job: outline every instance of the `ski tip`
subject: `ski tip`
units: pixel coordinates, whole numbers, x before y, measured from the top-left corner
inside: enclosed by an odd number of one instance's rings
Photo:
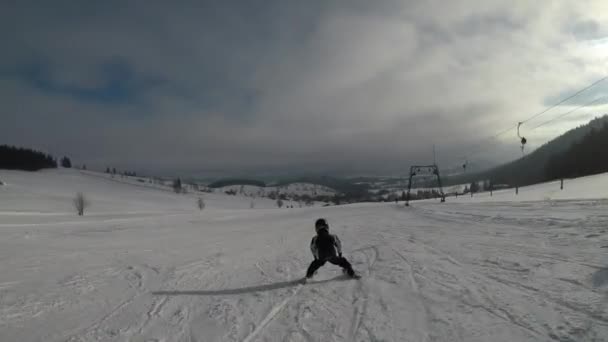
[[[353,273],[355,274],[349,275],[345,274],[346,277],[354,279],[360,279],[361,277],[362,276],[358,273]]]

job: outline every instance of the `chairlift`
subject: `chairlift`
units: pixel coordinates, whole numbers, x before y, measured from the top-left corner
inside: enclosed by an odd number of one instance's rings
[[[527,139],[525,137],[521,136],[520,132],[520,128],[523,123],[524,122],[519,122],[517,128],[517,135],[521,140],[520,139],[522,154],[524,153],[525,144],[527,143]]]
[[[443,191],[439,168],[435,163],[434,165],[416,166],[410,166],[410,177],[408,182],[408,186],[405,205],[409,206],[410,195],[413,182],[413,177],[422,171],[421,176],[425,182],[430,179],[436,177],[438,185],[440,198],[441,202],[445,202],[445,194]]]

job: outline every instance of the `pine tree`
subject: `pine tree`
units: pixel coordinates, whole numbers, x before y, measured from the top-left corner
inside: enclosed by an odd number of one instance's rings
[[[35,171],[46,168],[57,168],[57,163],[54,158],[50,155],[29,149],[13,147],[15,146],[0,145],[0,169],[7,169],[20,170]]]
[[[66,156],[64,156],[61,160],[61,166],[65,168],[70,168],[72,167],[71,160]]]
[[[173,181],[173,188],[176,193],[181,193],[182,191],[182,183],[180,178],[178,178]]]

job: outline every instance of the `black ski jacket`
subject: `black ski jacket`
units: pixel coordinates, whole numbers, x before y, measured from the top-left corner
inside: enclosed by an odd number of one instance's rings
[[[341,242],[337,236],[330,234],[323,230],[319,234],[313,237],[310,245],[311,251],[315,259],[326,260],[337,256],[342,254],[341,246]]]

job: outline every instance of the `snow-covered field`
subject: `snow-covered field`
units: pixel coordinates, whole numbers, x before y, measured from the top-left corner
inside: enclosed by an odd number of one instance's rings
[[[462,197],[440,204],[435,201],[413,202],[410,208],[394,204],[361,204],[322,208],[276,209],[273,201],[260,199],[256,209],[249,209],[250,198],[206,193],[207,207],[201,212],[195,209],[195,195],[177,195],[167,191],[125,183],[70,169],[35,173],[0,171],[0,221],[0,341],[607,341],[608,336],[608,174],[567,181],[565,191],[548,184],[520,189],[520,194],[494,192],[494,197]],[[344,243],[345,255],[364,276],[361,280],[346,280],[332,264],[321,269],[312,283],[298,284],[312,258],[308,246],[313,233],[313,221],[324,216]],[[74,216],[70,201],[76,191],[83,191],[93,204],[83,217]]]
[[[494,191],[491,196],[489,192],[475,193],[471,199],[469,194],[460,197],[457,200],[450,196],[449,201],[468,202],[501,202],[506,201],[510,202],[535,201],[543,200],[544,201],[586,199],[608,199],[608,174],[600,174],[573,179],[564,179],[564,190],[560,189],[560,180],[520,188],[517,195],[515,189],[507,189]]]
[[[336,191],[330,188],[320,185],[308,183],[292,183],[284,186],[271,186],[263,187],[248,185],[234,185],[222,187],[216,190],[220,192],[233,191],[246,196],[266,196],[273,192],[290,195],[296,195],[301,196],[305,195],[312,196],[332,196],[336,194]]]

